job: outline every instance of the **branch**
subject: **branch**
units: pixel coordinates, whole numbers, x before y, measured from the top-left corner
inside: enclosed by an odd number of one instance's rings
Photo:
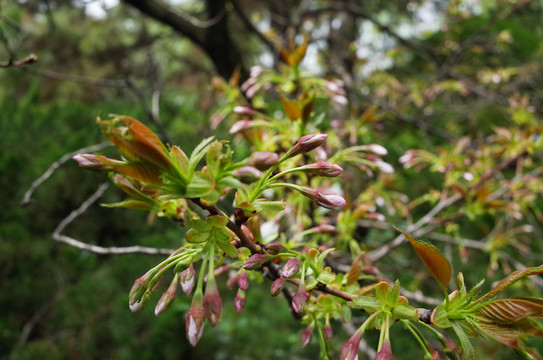
[[[54,240],[82,250],[102,255],[140,254],[155,255],[169,255],[175,250],[171,249],[152,248],[139,246],[119,247],[105,247],[87,244],[62,234],[64,229],[79,216],[85,212],[94,202],[98,200],[109,187],[109,183],[102,183],[92,195],[80,205],[80,207],[71,212],[67,217],[62,220],[53,232],[52,236]]]
[[[107,147],[113,145],[108,141],[94,145],[82,148],[70,153],[64,154],[61,158],[50,165],[46,172],[42,174],[39,178],[34,181],[24,195],[20,203],[20,206],[24,206],[29,205],[32,201],[31,196],[40,185],[44,182],[62,165],[71,159],[75,155],[82,153],[87,153],[96,152],[101,150]]]
[[[15,61],[12,59],[6,62],[0,63],[0,68],[15,67],[23,66],[24,65],[31,64],[37,61],[38,59],[37,55],[36,55],[32,53],[31,54],[22,59]]]

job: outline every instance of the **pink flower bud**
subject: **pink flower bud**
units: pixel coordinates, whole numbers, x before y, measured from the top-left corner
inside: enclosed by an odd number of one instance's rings
[[[238,285],[241,290],[245,291],[248,289],[249,285],[249,278],[247,273],[245,272],[241,272],[243,273],[240,273],[237,279],[237,281]]]
[[[351,337],[342,347],[340,355],[340,360],[354,360],[358,359],[359,345],[362,335],[362,334],[358,329]]]
[[[313,327],[310,325],[302,332],[300,340],[302,348],[304,348],[310,343],[312,339]]]
[[[169,308],[173,302],[175,298],[178,284],[178,280],[174,278],[166,292],[163,293],[157,304],[155,308],[155,315],[157,316],[161,313]]]
[[[240,288],[241,289],[238,289],[234,302],[235,307],[238,314],[241,314],[246,302],[246,295],[245,291]]]
[[[317,204],[322,207],[329,209],[339,208],[343,208],[346,204],[345,199],[336,193],[328,189],[317,189],[314,199]]]
[[[263,264],[271,260],[272,257],[266,254],[252,254],[247,260],[243,266],[244,269],[249,270],[257,270],[261,268]]]
[[[267,246],[268,250],[268,253],[272,255],[276,255],[287,250],[286,247],[279,243],[272,243]]]
[[[216,327],[218,325],[220,318],[222,306],[222,298],[221,298],[217,287],[214,278],[210,278],[207,283],[204,295],[203,303],[205,315],[212,325]]]
[[[138,311],[142,306],[142,298],[147,290],[147,282],[150,277],[150,273],[148,272],[141,277],[136,279],[129,293],[129,307],[132,312]]]
[[[242,182],[246,184],[249,184],[259,180],[262,176],[263,175],[261,171],[256,168],[252,166],[244,166],[237,169],[232,174]]]
[[[256,152],[251,155],[248,160],[248,164],[255,167],[259,170],[264,171],[277,164],[279,160],[279,155],[273,152],[269,151],[262,151],[260,152]]]
[[[313,173],[325,177],[335,177],[340,175],[344,171],[341,167],[333,163],[325,161],[320,161],[320,162],[303,166],[301,168],[306,172]]]
[[[311,151],[320,146],[326,141],[328,135],[324,134],[310,134],[301,137],[298,141],[291,149],[288,153],[290,157],[294,156]]]
[[[255,242],[255,239],[253,234],[249,228],[246,225],[242,225],[241,228],[244,233],[251,242]]]
[[[393,360],[393,356],[392,354],[390,341],[387,339],[385,339],[382,345],[381,349],[377,354],[375,359],[378,360]]]
[[[289,278],[293,276],[299,272],[300,268],[300,262],[298,257],[294,257],[289,259],[282,268],[281,272],[281,276],[285,278]]]
[[[330,325],[328,324],[326,324],[324,328],[324,334],[327,340],[330,342],[333,336],[333,331]]]
[[[78,163],[80,167],[91,170],[98,171],[103,171],[112,170],[115,168],[111,165],[124,165],[125,162],[107,158],[107,157],[101,155],[87,154],[79,154],[72,157],[72,159]]]
[[[300,312],[304,306],[308,298],[308,294],[305,289],[305,285],[301,285],[296,293],[293,297],[292,302],[292,306],[295,312]]]
[[[285,278],[281,277],[280,277],[273,282],[271,288],[271,295],[273,296],[277,296],[282,290],[284,286],[285,280]]]
[[[254,115],[258,113],[257,111],[249,107],[243,106],[236,106],[233,108],[233,112],[238,115]]]
[[[233,124],[229,131],[230,134],[235,134],[242,131],[249,129],[252,125],[252,121],[248,120],[240,120]]]
[[[328,224],[322,224],[317,226],[314,228],[315,233],[330,234],[334,234],[336,230],[336,227],[332,225]]]
[[[194,281],[195,270],[192,264],[193,263],[191,263],[188,269],[185,270],[181,272],[179,279],[180,284],[185,294],[188,295],[192,292]]]
[[[190,310],[186,315],[186,336],[190,344],[194,347],[198,343],[202,336],[205,318],[204,306],[203,305],[201,291],[198,295],[198,292],[193,298]]]

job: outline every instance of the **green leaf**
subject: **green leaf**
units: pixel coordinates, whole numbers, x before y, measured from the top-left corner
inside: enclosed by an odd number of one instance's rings
[[[431,244],[415,240],[415,239],[401,229],[394,227],[397,230],[403,234],[408,239],[410,243],[437,281],[444,287],[447,285],[451,277],[451,266],[447,259],[442,255],[436,247]]]
[[[517,270],[512,273],[501,281],[489,292],[477,300],[476,303],[478,303],[485,299],[493,296],[506,289],[522,278],[543,273],[543,265],[539,265],[541,266]]]
[[[187,242],[192,243],[202,243],[208,241],[210,237],[210,232],[208,231],[204,231],[196,229],[192,228],[194,229],[190,229],[185,235],[185,238]]]
[[[218,141],[214,141],[209,147],[207,153],[206,162],[207,168],[209,173],[214,179],[217,178],[220,172],[220,163],[222,152],[222,143]]]
[[[336,275],[331,273],[331,272],[325,270],[320,273],[317,279],[319,282],[327,285],[331,283],[335,280],[336,276]]]
[[[280,201],[268,201],[264,199],[258,199],[253,203],[254,207],[254,208],[257,212],[266,211],[273,211],[275,212],[284,210],[286,206],[286,202]]]
[[[203,197],[211,193],[215,188],[215,181],[211,178],[209,174],[199,172],[195,172],[190,182],[187,186],[185,196],[187,198],[198,198]]]
[[[370,296],[361,296],[353,299],[349,304],[352,308],[363,309],[367,311],[368,312],[372,313],[380,310],[381,305],[379,301],[374,297]]]
[[[189,160],[185,153],[184,153],[182,149],[177,146],[172,146],[170,150],[170,154],[178,161],[174,164],[183,179],[188,182],[192,176],[192,172],[189,166]]]
[[[446,309],[444,305],[439,305],[441,306],[438,306],[432,311],[430,319],[431,323],[436,326],[440,328],[448,328],[452,327],[452,323],[451,322],[448,318],[448,314]]]
[[[141,201],[137,200],[128,200],[120,202],[105,204],[100,204],[101,206],[110,208],[119,207],[137,209],[147,210],[151,210],[153,209],[153,205],[148,202]]]
[[[416,309],[413,307],[409,305],[405,304],[397,304],[392,310],[392,315],[394,319],[402,319],[415,321],[419,319],[419,316]]]
[[[466,334],[463,328],[458,321],[454,321],[451,323],[454,331],[460,341],[460,344],[463,351],[462,358],[464,360],[475,360],[475,351],[473,346],[470,340]]]
[[[193,151],[190,157],[189,164],[189,169],[191,173],[193,172],[200,161],[206,154],[208,148],[211,142],[212,140],[213,142],[214,137],[210,137],[205,139],[193,150]]]

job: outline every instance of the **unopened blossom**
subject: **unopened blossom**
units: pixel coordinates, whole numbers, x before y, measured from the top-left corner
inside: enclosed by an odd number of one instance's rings
[[[324,334],[327,340],[330,342],[333,336],[333,331],[330,325],[331,324],[326,324],[324,328]]]
[[[291,149],[288,153],[290,157],[309,152],[322,145],[327,139],[328,135],[324,134],[310,134],[301,137],[298,141]]]
[[[243,131],[249,129],[253,124],[253,122],[249,120],[240,120],[233,124],[229,131],[230,134],[235,134],[241,131]]]
[[[300,261],[298,257],[293,257],[288,260],[282,268],[281,272],[281,276],[285,278],[289,278],[293,276],[299,272],[300,268]]]
[[[336,177],[340,175],[343,171],[343,170],[339,165],[325,161],[320,161],[313,164],[309,164],[301,167],[300,169],[303,169],[303,171],[315,174],[320,176],[327,177]]]
[[[219,293],[214,277],[210,277],[208,281],[205,291],[204,296],[203,303],[205,315],[212,325],[216,327],[219,323],[222,307],[222,299]]]
[[[269,151],[258,151],[260,152],[255,152],[249,157],[248,161],[248,165],[253,166],[259,170],[264,171],[277,164],[279,160],[279,155],[273,152]]]
[[[284,286],[285,280],[285,278],[281,277],[280,277],[273,282],[270,290],[272,296],[277,296],[282,290]]]
[[[331,234],[335,233],[336,229],[336,227],[332,225],[328,224],[322,224],[313,228],[314,233]]]
[[[261,268],[263,264],[264,264],[272,259],[272,257],[266,254],[253,254],[248,258],[243,266],[244,269],[249,270],[257,270]]]
[[[249,107],[243,106],[236,106],[233,108],[233,112],[238,115],[254,115],[258,113],[257,111]]]
[[[381,349],[377,354],[375,360],[393,360],[393,358],[390,341],[391,340],[385,339],[382,345]]]
[[[242,182],[246,184],[249,184],[259,180],[262,176],[263,175],[261,171],[256,168],[252,166],[242,166],[234,171],[232,174]]]
[[[362,332],[358,329],[342,347],[340,355],[340,360],[357,360],[358,358],[359,346],[362,335]]]
[[[203,332],[205,317],[202,295],[200,290],[200,292],[195,294],[192,301],[191,307],[186,315],[186,336],[189,342],[193,347],[197,345],[202,336]]]
[[[279,243],[272,243],[267,246],[268,252],[268,253],[272,255],[276,255],[287,250],[286,247]]]
[[[244,271],[242,272],[241,272],[237,278],[237,283],[240,289],[245,291],[248,289],[249,285],[249,279],[248,274]]]
[[[342,208],[346,205],[346,201],[343,197],[331,190],[327,189],[317,189],[315,193],[314,199],[317,204],[322,207],[330,209],[338,208]]]
[[[147,273],[140,277],[141,278],[136,279],[129,293],[129,307],[132,312],[138,311],[142,306],[142,298],[147,290],[147,283],[151,277],[151,273],[147,271]]]
[[[192,292],[194,281],[195,270],[192,264],[193,263],[191,263],[188,269],[185,270],[181,272],[179,279],[180,284],[185,294],[188,295]]]
[[[79,154],[72,157],[72,159],[78,163],[80,167],[91,170],[100,171],[109,170],[113,170],[112,166],[105,164],[106,160],[120,164],[124,164],[124,162],[106,158],[105,156],[90,154]]]
[[[302,332],[300,340],[302,348],[304,348],[311,342],[312,338],[313,331],[313,327],[310,325]]]
[[[295,312],[300,312],[305,305],[309,296],[305,288],[305,285],[300,285],[299,289],[298,290],[294,295],[292,299],[292,306]]]
[[[238,314],[240,314],[242,311],[245,305],[246,301],[246,295],[245,291],[240,288],[238,290],[234,299],[234,302],[235,308]]]
[[[169,308],[173,302],[175,298],[178,284],[178,279],[174,278],[167,290],[167,291],[163,293],[157,304],[155,308],[155,315],[157,316],[161,313]]]

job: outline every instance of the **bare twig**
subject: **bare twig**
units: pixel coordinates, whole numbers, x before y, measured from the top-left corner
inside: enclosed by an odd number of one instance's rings
[[[42,174],[39,178],[34,181],[24,195],[20,203],[20,206],[26,206],[32,202],[31,196],[39,186],[44,182],[62,165],[71,159],[75,155],[82,153],[87,153],[99,151],[111,145],[110,141],[104,142],[94,145],[82,148],[70,153],[64,154],[61,158],[50,165],[46,172]]]
[[[32,53],[30,54],[24,58],[16,61],[12,59],[6,62],[0,63],[0,68],[15,67],[17,67],[33,63],[37,61],[38,59],[37,55],[36,55]]]
[[[85,212],[94,202],[98,200],[109,187],[109,183],[102,183],[93,194],[80,205],[80,207],[71,212],[67,217],[62,220],[53,232],[52,236],[54,240],[82,250],[102,255],[140,254],[155,255],[169,255],[175,250],[171,249],[154,248],[138,246],[120,247],[104,247],[85,243],[62,234],[65,228],[79,216]]]

